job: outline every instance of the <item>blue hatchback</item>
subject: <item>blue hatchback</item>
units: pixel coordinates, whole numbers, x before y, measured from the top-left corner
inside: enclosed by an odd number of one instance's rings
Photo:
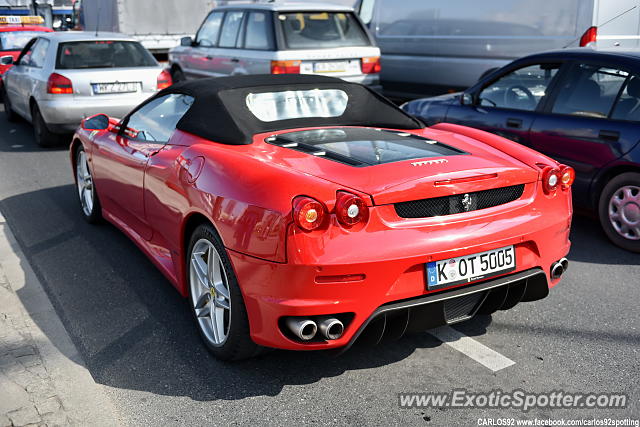
[[[616,244],[628,250],[640,253],[640,51],[597,51],[586,48],[550,52],[524,57],[484,77],[474,86],[462,93],[410,101],[402,107],[429,125],[441,122],[457,123],[492,132],[530,147],[574,168],[576,172],[573,194],[575,209],[597,213],[605,233]]]

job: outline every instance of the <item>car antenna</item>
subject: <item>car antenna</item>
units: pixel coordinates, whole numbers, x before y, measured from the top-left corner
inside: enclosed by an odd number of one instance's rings
[[[100,3],[98,4],[97,13],[96,26],[95,37],[98,37],[98,33],[99,29],[100,19],[101,5]]]
[[[637,8],[637,6],[634,6],[617,15],[605,22],[597,26],[599,28],[603,27],[613,21],[633,10]],[[562,47],[564,49],[580,39],[582,36],[579,37],[573,40],[566,45]]]

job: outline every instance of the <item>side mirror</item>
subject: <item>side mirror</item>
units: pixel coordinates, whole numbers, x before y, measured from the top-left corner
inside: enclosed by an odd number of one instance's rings
[[[193,46],[193,40],[191,37],[187,36],[188,37],[182,37],[180,40],[180,45],[183,46]]]
[[[98,114],[87,118],[82,121],[81,124],[82,129],[90,131],[100,131],[109,129],[110,124],[110,120],[108,116],[104,114]]]
[[[0,64],[3,65],[12,65],[14,62],[14,58],[10,55],[0,56]]]
[[[473,98],[472,94],[464,92],[461,96],[460,99],[460,103],[463,105],[473,105]]]

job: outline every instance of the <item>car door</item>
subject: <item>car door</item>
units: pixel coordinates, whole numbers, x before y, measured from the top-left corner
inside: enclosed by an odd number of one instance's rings
[[[240,40],[240,31],[242,27],[244,12],[239,10],[234,10],[226,12],[220,32],[218,44],[214,54],[214,59],[211,63],[211,71],[214,76],[228,76],[233,74],[240,61],[239,55],[241,51],[238,47]]]
[[[214,58],[215,48],[217,44],[221,25],[224,16],[224,12],[211,12],[202,24],[196,35],[194,45],[184,56],[183,70],[188,78],[197,78],[201,77],[212,76],[212,68],[215,68],[215,62]]]
[[[148,161],[164,147],[172,133],[167,131],[167,123],[173,119],[172,109],[176,101],[186,95],[169,94],[151,100],[123,120],[117,133],[111,133],[95,141],[95,148],[92,154],[95,183],[100,195],[103,208],[144,239],[151,239],[153,232],[145,217],[144,200],[144,176]]]
[[[3,77],[5,89],[10,100],[13,110],[24,116],[26,113],[25,107],[27,104],[24,98],[25,87],[34,46],[38,38],[34,38],[26,45],[13,66]]]
[[[232,74],[267,74],[271,73],[271,62],[275,45],[273,23],[273,19],[270,12],[262,11],[246,12],[244,22],[235,56],[238,61],[235,64]]]
[[[20,97],[24,102],[23,106],[25,113],[31,114],[29,101],[33,96],[38,101],[40,95],[39,90],[46,86],[46,82],[49,76],[44,76],[44,71],[45,62],[50,44],[49,39],[38,38],[34,44],[31,52],[29,61],[25,68],[22,83],[19,87],[21,92]]]
[[[638,143],[640,135],[637,121],[640,117],[639,99],[635,97],[639,94],[633,90],[640,82],[638,75],[611,65],[579,61],[571,64],[571,68],[563,75],[544,112],[539,115],[532,126],[530,136],[533,148],[561,162],[572,166],[576,172],[576,179],[573,186],[575,202],[580,206],[588,207],[591,199],[590,194],[591,183],[602,167],[622,156]]]
[[[551,88],[562,65],[560,62],[526,64],[515,69],[510,69],[480,87],[472,94],[473,102],[469,105],[458,104],[451,107],[447,113],[446,121],[482,129],[502,136],[525,145],[530,145],[529,136],[529,130],[538,112],[545,102],[547,91]]]

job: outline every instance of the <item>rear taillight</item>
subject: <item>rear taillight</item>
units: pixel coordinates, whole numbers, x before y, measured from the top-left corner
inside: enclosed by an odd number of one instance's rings
[[[325,206],[320,202],[308,196],[299,196],[293,199],[293,218],[296,225],[304,231],[311,231],[321,227],[324,223],[327,215]]]
[[[345,226],[350,227],[364,221],[365,223],[368,218],[368,208],[365,202],[361,197],[345,191],[338,191],[335,210],[338,221]]]
[[[569,188],[573,183],[575,179],[575,173],[574,169],[568,166],[564,165],[560,167],[560,182],[561,186],[565,189]]]
[[[47,92],[51,94],[73,94],[73,86],[71,80],[64,76],[57,73],[52,73],[49,77],[47,83]]]
[[[362,60],[362,72],[365,74],[373,74],[380,73],[381,70],[380,57],[363,57]]]
[[[597,27],[593,26],[588,29],[585,32],[581,37],[580,40],[580,47],[584,47],[596,42],[597,38]]]
[[[299,74],[300,72],[301,60],[288,60],[286,61],[271,61],[271,74]]]
[[[164,70],[158,75],[157,80],[157,89],[159,90],[164,89],[171,86],[173,83],[171,75],[169,71],[165,70]]]
[[[560,169],[548,166],[543,171],[542,176],[542,180],[543,190],[548,194],[553,193],[557,188],[560,183],[561,175]]]

